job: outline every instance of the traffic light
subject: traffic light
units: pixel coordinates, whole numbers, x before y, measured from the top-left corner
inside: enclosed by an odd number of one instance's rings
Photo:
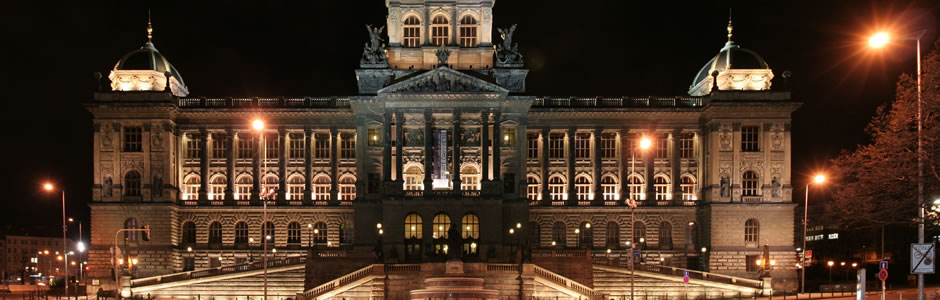
[[[151,231],[150,230],[150,225],[144,225],[143,228],[144,229],[143,234],[143,240],[146,241],[150,241],[150,235]]]

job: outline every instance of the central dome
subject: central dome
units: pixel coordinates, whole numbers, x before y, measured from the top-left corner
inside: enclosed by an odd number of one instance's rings
[[[170,75],[177,80],[180,84],[186,86],[179,73],[175,68],[152,44],[148,42],[141,48],[130,52],[124,55],[115,65],[114,70],[145,70],[154,71],[162,73],[170,72]]]
[[[125,54],[115,65],[109,77],[113,91],[165,91],[168,85],[173,94],[180,97],[188,95],[188,89],[179,73],[171,63],[155,48],[151,42],[147,42],[143,47]]]
[[[710,78],[714,70],[722,73],[730,69],[771,69],[768,65],[756,52],[742,48],[734,44],[727,44],[718,54],[702,67],[693,81],[691,86],[695,86],[707,78]]]

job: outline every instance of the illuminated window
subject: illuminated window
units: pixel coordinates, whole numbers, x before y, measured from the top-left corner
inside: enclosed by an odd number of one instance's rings
[[[680,158],[693,158],[694,142],[694,133],[682,133],[680,141]]]
[[[212,157],[218,159],[222,159],[227,158],[227,148],[226,136],[219,134],[213,134],[212,137]]]
[[[741,129],[741,152],[759,152],[759,126],[742,126]]]
[[[323,201],[329,200],[330,198],[331,181],[329,176],[324,175],[320,175],[315,178],[313,185],[314,191],[313,196],[314,200]]]
[[[407,47],[419,47],[421,44],[421,34],[420,36],[421,31],[420,27],[421,23],[419,19],[415,16],[408,16],[405,20],[403,26],[403,35],[402,46]]]
[[[253,158],[255,143],[253,136],[249,134],[240,134],[238,141],[238,157],[244,159],[248,159]]]
[[[248,175],[243,176],[239,177],[236,183],[236,191],[235,198],[239,200],[249,200],[251,195],[251,191],[253,182],[252,181],[252,177]]]
[[[672,234],[672,224],[666,221],[660,222],[659,231],[659,239],[658,241],[659,249],[667,250],[671,250],[673,245]]]
[[[199,159],[201,155],[200,140],[200,136],[193,134],[188,134],[186,141],[186,159]]]
[[[746,171],[742,177],[742,196],[758,196],[759,179],[758,175],[753,171]]]
[[[668,181],[665,176],[656,176],[654,179],[655,197],[657,201],[671,200],[671,194],[669,191],[669,187],[670,185]]]
[[[301,225],[297,222],[291,222],[288,226],[288,231],[287,242],[288,244],[299,245],[301,242]]]
[[[355,135],[347,133],[348,134],[342,134],[340,140],[341,144],[340,151],[341,149],[341,154],[340,158],[352,159],[356,158],[356,144]]]
[[[225,196],[226,178],[223,176],[216,176],[209,182],[210,189],[209,200],[223,200]]]
[[[612,159],[616,158],[616,134],[610,133],[603,133],[601,136],[601,153],[603,159]]]
[[[269,134],[264,136],[264,140],[265,148],[262,150],[265,154],[265,158],[270,159],[279,159],[279,139],[278,135],[274,134]]]
[[[404,231],[406,239],[422,239],[422,218],[418,215],[414,213],[406,215],[405,222],[405,229]]]
[[[218,222],[212,222],[209,227],[208,243],[212,245],[222,245],[222,225]]]
[[[550,194],[552,200],[567,200],[567,188],[565,180],[559,176],[555,176],[550,178],[549,182],[549,186]]]
[[[465,254],[473,255],[478,254],[479,230],[479,219],[477,215],[469,213],[462,217],[461,224],[463,227],[461,231],[461,236],[464,240],[463,245],[463,250]]]
[[[141,177],[139,172],[135,170],[131,170],[125,174],[124,181],[124,192],[125,196],[141,196]]]
[[[528,158],[531,159],[539,159],[539,133],[528,133],[527,136]]]
[[[326,159],[330,158],[330,135],[326,134],[315,134],[315,158],[320,159]]]
[[[460,37],[460,43],[462,47],[476,47],[477,43],[477,27],[478,29],[477,21],[472,15],[466,15],[461,18],[459,29]]]
[[[184,190],[185,192],[183,196],[183,200],[197,200],[198,198],[200,186],[200,180],[199,176],[195,175],[191,175],[185,180],[184,185]]]
[[[564,143],[565,145],[564,137],[565,135],[561,133],[551,133],[549,136],[549,157],[552,159],[560,159],[564,158]]]
[[[287,200],[302,200],[304,192],[304,177],[300,175],[292,176],[287,183],[288,192],[287,195]]]
[[[433,227],[432,238],[437,239],[443,238],[444,239],[448,238],[448,233],[450,229],[451,224],[451,220],[448,215],[442,213],[434,216],[433,222]]]
[[[350,201],[356,199],[356,178],[350,175],[342,177],[338,183],[339,193],[339,199],[343,201]]]
[[[577,199],[582,201],[591,200],[592,196],[591,187],[591,183],[590,179],[586,176],[580,176],[575,178],[575,187]]]
[[[839,238],[839,234],[837,233],[832,233],[828,234],[828,239],[833,240],[837,239]]]
[[[656,158],[668,158],[668,135],[664,134],[659,134],[661,135],[657,135],[654,141],[655,143],[655,150]]]
[[[618,200],[619,198],[617,181],[615,180],[613,176],[604,176],[601,181],[601,185],[603,192],[603,200]]]
[[[406,169],[404,176],[405,182],[405,190],[424,190],[423,178],[424,176],[422,170],[416,166],[412,166]]]
[[[590,134],[586,133],[576,133],[575,136],[575,145],[576,159],[582,160],[586,160],[591,158],[591,153],[590,138]]]
[[[437,15],[432,18],[431,33],[431,41],[432,45],[438,46],[445,45],[449,44],[449,21],[445,16],[441,15]]]
[[[373,146],[374,147],[378,146],[382,146],[380,134],[378,128],[369,128],[368,131],[368,142],[369,146]]]
[[[142,127],[124,127],[124,143],[123,152],[142,152]]]
[[[681,177],[680,183],[680,187],[682,192],[682,200],[687,201],[692,201],[697,200],[695,193],[696,187],[695,182],[693,177],[689,175],[685,175]]]
[[[637,200],[645,200],[646,198],[644,191],[644,182],[639,178],[641,177],[634,175],[628,176],[628,187],[630,191],[630,199]]]
[[[541,199],[540,186],[539,178],[537,176],[529,175],[527,178],[527,198],[531,201],[537,201]]]
[[[304,145],[305,143],[303,134],[290,134],[289,137],[289,158],[294,159],[303,159],[305,154],[305,150]]]
[[[461,190],[480,190],[480,173],[474,166],[468,165],[461,168],[461,172],[460,176],[461,180]]]
[[[759,242],[759,235],[760,229],[759,222],[755,219],[748,219],[745,223],[745,232],[744,239],[746,243],[751,244],[751,243],[755,244]]]

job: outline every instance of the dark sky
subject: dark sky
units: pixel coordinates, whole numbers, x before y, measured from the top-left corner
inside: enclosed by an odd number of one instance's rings
[[[68,190],[68,213],[87,220],[92,170],[92,132],[90,114],[82,107],[96,87],[92,72],[102,72],[105,76],[123,54],[144,44],[148,4],[152,7],[155,46],[179,69],[193,96],[308,96],[353,95],[357,92],[354,73],[366,35],[363,24],[384,24],[386,11],[382,0],[272,1],[247,4],[214,1],[212,6],[195,6],[189,1],[177,4],[162,1],[140,2],[65,1],[61,6],[40,6],[39,1],[3,1],[0,5],[0,84],[2,88],[4,140],[3,191],[0,225],[27,226],[36,224],[60,226],[59,198],[41,192],[40,182],[53,179]],[[878,106],[893,98],[896,78],[903,72],[914,73],[914,42],[897,44],[879,53],[864,49],[865,37],[878,28],[890,28],[902,33],[926,29],[924,52],[931,50],[937,37],[940,2],[934,1],[660,1],[659,5],[635,3],[656,1],[542,1],[498,0],[493,12],[497,28],[520,24],[515,36],[531,71],[527,80],[528,94],[559,96],[617,96],[684,95],[696,72],[724,45],[729,8],[733,9],[735,43],[760,53],[776,74],[774,89],[783,89],[782,71],[793,71],[789,84],[795,100],[805,103],[793,116],[793,182],[798,185],[842,150],[865,141],[864,127]]]

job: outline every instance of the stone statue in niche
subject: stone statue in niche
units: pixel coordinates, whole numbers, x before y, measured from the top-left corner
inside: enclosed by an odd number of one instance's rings
[[[153,132],[152,137],[152,144],[154,149],[162,149],[163,147],[163,133],[158,130]]]
[[[369,42],[364,44],[363,53],[360,62],[361,66],[366,66],[375,67],[387,65],[387,59],[384,41],[381,37],[381,33],[385,27],[384,25],[377,28],[370,25],[366,25],[366,28],[369,35]]]
[[[772,197],[780,197],[781,195],[781,185],[778,180],[777,177],[773,177],[772,182]]]
[[[522,56],[518,49],[518,44],[513,42],[513,38],[514,32],[517,28],[517,24],[513,24],[510,28],[506,29],[502,28],[497,28],[503,43],[497,45],[497,63],[501,65],[522,65],[523,63]]]
[[[102,189],[102,193],[103,197],[111,197],[112,195],[112,180],[110,176],[106,176],[104,180],[103,179]]]
[[[783,148],[783,137],[782,133],[778,132],[773,132],[771,135],[771,141],[772,149],[775,150],[782,150]]]
[[[152,186],[152,195],[155,197],[162,197],[163,183],[162,178],[160,175],[156,175],[153,177]]]
[[[730,197],[730,195],[729,180],[727,176],[722,176],[720,182],[720,196],[723,197]]]
[[[101,133],[101,137],[102,147],[105,148],[109,148],[111,147],[113,143],[110,130],[106,129],[105,131]]]
[[[731,134],[727,132],[723,132],[719,134],[720,144],[720,146],[722,150],[731,150]]]

